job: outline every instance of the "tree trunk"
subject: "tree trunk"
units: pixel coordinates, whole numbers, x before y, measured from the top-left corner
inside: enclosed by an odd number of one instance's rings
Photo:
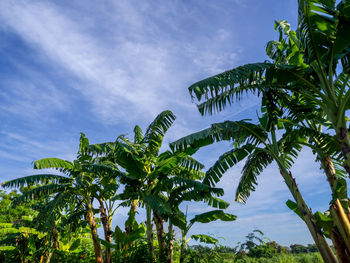
[[[59,250],[59,244],[57,231],[56,226],[54,221],[53,225],[54,224],[51,230],[52,230],[53,245],[54,249]]]
[[[168,233],[169,237],[168,250],[168,261],[169,263],[173,263],[174,262],[173,257],[173,251],[174,253],[173,248],[174,239],[173,230],[173,225],[171,221],[169,219]]]
[[[340,146],[341,150],[342,153],[345,160],[346,161],[342,164],[349,175],[350,177],[350,141],[349,134],[346,128],[347,127],[340,127],[336,129],[338,142]]]
[[[166,250],[165,236],[164,225],[164,219],[155,212],[152,214],[154,215],[153,218],[156,226],[157,236],[159,247],[159,258],[160,262],[166,262],[167,255]]]
[[[340,203],[339,199],[336,199],[332,205],[330,209],[333,220],[335,224],[331,234],[333,244],[336,250],[338,259],[342,262],[350,262],[350,232],[349,217],[345,211],[349,211],[349,202],[347,201]],[[327,157],[323,158],[319,158],[321,162],[322,167],[326,173],[327,179],[330,185],[333,195],[335,194],[335,189],[338,181],[332,160],[328,155]],[[347,196],[340,198],[347,198]]]
[[[94,249],[95,257],[97,263],[102,263],[104,262],[103,259],[101,247],[98,238],[98,236],[96,224],[94,216],[92,209],[92,207],[88,207],[87,212],[87,220],[91,231]]]
[[[148,242],[149,251],[152,256],[152,258],[154,262],[156,261],[156,257],[155,252],[153,241],[153,228],[152,221],[151,217],[152,217],[151,213],[151,209],[146,203],[146,216],[147,214],[146,223],[146,231]]]
[[[320,159],[322,169],[323,169],[327,177],[327,181],[329,182],[330,187],[332,191],[333,194],[337,183],[338,179],[337,180],[335,169],[332,161],[330,157],[328,156],[324,157],[324,158],[319,155],[318,156],[319,161]]]
[[[317,247],[325,263],[336,263],[338,262],[333,252],[329,246],[324,236],[321,232],[319,228],[316,226],[314,217],[312,213],[306,204],[291,173],[285,170],[284,172],[281,168],[281,174],[285,181],[297,205],[302,217],[308,228]]]
[[[129,217],[132,212],[133,214],[134,218],[137,211],[138,201],[139,200],[132,200],[130,209],[129,213]],[[126,235],[129,235],[132,231],[133,230],[131,225],[126,225],[125,227]]]
[[[350,263],[350,256],[347,251],[347,249],[341,236],[337,228],[335,227],[334,227],[331,232],[331,237],[334,247],[336,251],[337,259],[338,257],[339,262],[344,263]]]
[[[112,239],[111,235],[110,222],[109,216],[107,214],[102,198],[99,198],[98,200],[100,204],[99,211],[100,211],[101,221],[103,226],[104,232],[105,241],[109,243],[107,244],[111,244],[111,239]],[[105,248],[105,257],[106,263],[111,263],[112,258],[111,257],[111,248],[107,246]]]
[[[333,195],[335,195],[337,184],[339,181],[336,175],[336,172],[332,161],[330,157],[328,156],[324,158],[319,157],[320,161],[321,161],[321,165],[325,172],[332,191]],[[345,195],[340,197],[339,196],[337,197],[341,199],[340,201],[350,222],[349,211],[349,200],[347,194],[347,187],[345,179],[344,181],[346,190],[346,194]]]
[[[332,204],[331,209],[331,214],[333,218],[335,224],[339,231],[341,236],[345,243],[348,251],[350,251],[350,224],[348,216],[346,215],[342,206],[339,200],[340,199],[336,199],[334,203]]]
[[[182,239],[181,243],[180,256],[180,261],[178,262],[182,263],[184,262],[186,250],[186,235],[184,231],[182,229],[181,233],[182,231]]]

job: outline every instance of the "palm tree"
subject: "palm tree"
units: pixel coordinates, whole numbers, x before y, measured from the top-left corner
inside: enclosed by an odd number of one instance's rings
[[[119,136],[115,142],[110,142],[91,145],[87,147],[90,153],[103,156],[103,160],[107,160],[121,166],[127,173],[125,180],[131,183],[126,189],[135,189],[134,199],[132,201],[133,209],[136,209],[137,203],[141,200],[143,201],[144,197],[150,194],[152,186],[157,178],[152,175],[152,171],[155,166],[164,135],[171,126],[175,118],[174,114],[169,110],[161,112],[148,127],[144,135],[139,126],[135,126],[134,131],[135,136],[133,142],[123,136]],[[146,222],[149,250],[154,260],[156,259],[153,243],[153,234],[152,211],[149,205],[145,202],[146,212]],[[129,190],[127,194],[131,194]]]
[[[232,150],[221,155],[218,160],[207,172],[204,181],[211,185],[217,183],[224,172],[237,163],[246,158],[245,166],[243,167],[241,179],[237,188],[236,201],[244,203],[249,196],[251,191],[255,190],[256,181],[258,176],[266,166],[275,161],[284,180],[295,201],[296,209],[306,224],[325,262],[337,262],[336,259],[319,227],[316,225],[314,216],[306,204],[290,171],[290,168],[301,147],[300,143],[296,140],[289,137],[287,133],[277,140],[276,132],[276,128],[283,126],[282,122],[277,118],[281,113],[278,108],[269,97],[267,92],[263,97],[262,117],[259,120],[259,124],[255,124],[245,121],[227,121],[223,123],[212,124],[210,128],[185,137],[171,144],[171,147],[177,150],[184,150],[188,148],[198,148],[212,143],[216,141],[227,140],[231,140],[235,143],[236,147]]]
[[[287,130],[288,136],[299,141],[301,145],[311,148],[313,152],[316,156],[316,160],[320,163],[329,183],[330,188],[332,192],[332,196],[331,205],[327,216],[318,212],[315,214],[317,222],[322,227],[324,232],[327,237],[331,238],[337,252],[337,256],[341,262],[349,262],[350,258],[350,241],[349,200],[347,190],[346,173],[341,166],[342,160],[340,151],[337,142],[336,136],[323,133],[322,130],[323,126],[329,126],[329,124],[323,120],[324,115],[316,110],[318,109],[311,109],[308,116],[303,115],[301,121],[295,121],[293,115],[301,113],[295,110],[299,105],[294,105],[288,109],[291,113],[287,118],[292,122],[296,122],[291,125],[294,127]],[[324,222],[328,220],[328,225]]]
[[[285,21],[276,21],[275,27],[280,33],[279,41],[269,41],[266,51],[272,60],[261,63],[248,64],[225,72],[198,82],[192,85],[189,89],[193,97],[195,96],[200,103],[198,108],[202,115],[215,113],[222,110],[236,99],[240,99],[243,93],[250,92],[261,94],[272,88],[291,94],[297,98],[302,98],[306,104],[314,105],[316,111],[321,111],[335,131],[338,144],[338,151],[342,152],[344,162],[343,166],[349,174],[350,155],[349,138],[345,113],[349,107],[350,94],[349,79],[350,38],[348,32],[350,28],[350,1],[341,1],[337,6],[335,1],[299,0],[299,12],[298,27],[295,32],[291,30],[289,24]],[[346,216],[341,216],[343,207],[338,205],[340,200],[335,199],[331,210],[336,223],[340,217],[344,219],[336,224],[341,234],[344,243],[349,244],[349,221]],[[316,151],[328,178],[331,183],[332,193],[336,189],[335,185],[338,177],[334,173],[334,167],[329,156],[320,154],[320,151]],[[321,121],[316,129],[320,128],[325,122]],[[339,183],[339,187],[344,188],[344,183]],[[344,206],[346,214],[348,205]]]
[[[99,156],[100,160],[112,162],[122,167],[127,172],[122,176],[120,176],[120,180],[125,186],[123,193],[119,194],[119,199],[127,201],[130,206],[130,210],[129,214],[134,214],[139,203],[146,208],[146,222],[149,250],[155,260],[156,258],[155,251],[153,245],[153,233],[152,212],[154,222],[156,226],[159,249],[159,258],[164,261],[168,257],[171,263],[171,249],[169,249],[169,255],[167,255],[166,241],[166,236],[164,228],[164,221],[169,220],[170,235],[172,235],[172,226],[181,224],[181,214],[178,209],[180,196],[182,197],[186,191],[191,191],[192,195],[192,199],[202,196],[201,201],[206,200],[214,206],[222,206],[224,201],[211,195],[215,193],[222,196],[222,190],[211,188],[206,185],[202,186],[200,182],[194,180],[199,178],[203,173],[199,171],[204,167],[199,162],[191,158],[189,154],[182,152],[173,152],[167,151],[159,153],[165,133],[170,127],[175,119],[175,117],[171,111],[164,111],[157,116],[144,133],[139,126],[135,126],[134,131],[134,137],[133,141],[123,136],[119,136],[115,142],[110,142],[91,145],[87,146],[88,152]],[[126,234],[132,232],[132,224],[126,224]],[[190,194],[185,197],[190,200]]]
[[[20,187],[27,185],[43,182],[49,182],[49,184],[36,187],[23,194],[17,201],[35,199],[39,199],[43,197],[47,197],[54,196],[50,204],[50,209],[49,213],[53,213],[63,208],[68,204],[72,204],[79,209],[83,208],[85,219],[90,228],[93,242],[96,262],[103,262],[102,252],[97,231],[96,222],[94,215],[93,202],[98,195],[99,188],[96,182],[98,179],[97,174],[107,173],[114,176],[114,178],[120,174],[119,170],[108,164],[96,163],[91,156],[86,153],[85,149],[89,143],[83,132],[81,135],[78,156],[73,162],[56,158],[47,158],[38,160],[34,162],[34,169],[46,169],[50,168],[55,169],[66,175],[44,174],[40,174],[28,176],[8,181],[1,185],[6,188],[11,187]]]
[[[183,152],[173,152],[167,151],[159,155],[157,164],[151,173],[157,177],[152,185],[152,189],[150,193],[144,197],[144,201],[150,206],[153,211],[157,231],[158,243],[161,244],[160,248],[163,261],[173,262],[173,250],[172,246],[173,240],[173,226],[178,226],[183,232],[186,228],[186,217],[179,207],[184,201],[202,201],[213,207],[223,209],[227,208],[229,204],[217,196],[223,196],[223,189],[211,187],[199,181],[205,175],[200,170],[204,166]],[[163,225],[164,221],[168,221],[169,226],[168,231],[168,244],[166,249],[165,239],[166,235]]]
[[[335,1],[307,0],[299,0],[299,10],[298,27],[295,32],[290,30],[290,26],[284,21],[277,21],[276,28],[278,27],[280,32],[280,41],[270,41],[267,46],[267,51],[274,61],[268,62],[248,64],[225,72],[190,85],[189,91],[199,100],[198,110],[203,114],[218,112],[225,108],[227,103],[232,103],[235,98],[240,98],[244,92],[263,92],[266,87],[273,87],[302,94],[308,103],[314,104],[325,113],[337,136],[338,143],[343,155],[345,169],[350,175],[350,139],[347,128],[347,119],[345,115],[350,106],[349,72],[350,68],[350,38],[348,33],[350,29],[350,1],[344,0],[337,5]],[[282,33],[288,37],[283,38]],[[204,97],[205,102],[201,102]]]

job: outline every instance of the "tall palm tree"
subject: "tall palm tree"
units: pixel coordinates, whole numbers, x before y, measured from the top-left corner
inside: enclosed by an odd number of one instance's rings
[[[349,78],[350,38],[348,33],[350,28],[350,0],[342,1],[338,4],[334,1],[308,0],[298,0],[299,12],[298,27],[296,31],[292,31],[287,21],[276,21],[275,27],[280,33],[279,41],[269,41],[266,51],[272,60],[261,63],[248,64],[225,72],[198,82],[192,85],[189,89],[191,93],[199,102],[198,108],[202,115],[218,112],[226,108],[227,104],[233,103],[235,99],[240,99],[243,93],[250,92],[260,95],[272,88],[286,92],[298,98],[302,97],[306,104],[314,105],[316,111],[321,111],[335,131],[338,144],[338,151],[342,152],[344,169],[350,174],[350,160],[349,135],[347,129],[347,120],[345,113],[349,108],[350,95]],[[339,200],[335,199],[331,209],[335,222],[340,218],[344,219],[336,224],[342,234],[343,244],[349,244],[350,230],[349,221],[342,211]],[[335,184],[339,176],[335,175],[330,156],[324,155],[317,151],[327,176],[331,183],[332,193],[336,190]],[[321,120],[315,129],[321,128],[325,122]],[[345,212],[349,210],[343,201]],[[344,188],[344,183],[339,183],[339,187]],[[348,254],[343,258],[349,258]],[[299,121],[303,123],[305,119]]]
[[[276,105],[269,98],[268,93],[265,93],[263,97],[262,117],[259,120],[259,124],[255,124],[245,121],[227,121],[223,123],[212,124],[210,128],[188,136],[181,139],[171,144],[173,148],[179,150],[189,148],[196,148],[210,144],[216,141],[227,140],[231,140],[235,143],[236,147],[232,150],[223,154],[213,166],[207,171],[205,180],[208,184],[212,185],[219,181],[222,174],[228,170],[232,166],[246,158],[246,162],[243,168],[240,182],[237,188],[236,201],[243,202],[249,197],[251,191],[255,189],[257,177],[262,171],[267,166],[274,161],[278,164],[279,171],[294,199],[296,208],[307,226],[325,262],[337,262],[337,261],[326,240],[320,228],[316,225],[314,216],[309,208],[306,204],[290,171],[290,168],[301,147],[300,143],[296,140],[284,135],[277,141],[276,128],[283,126],[282,122],[277,118],[281,113]]]

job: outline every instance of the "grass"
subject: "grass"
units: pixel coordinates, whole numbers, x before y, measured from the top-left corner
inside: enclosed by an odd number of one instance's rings
[[[229,254],[223,255],[222,253],[222,255],[224,259],[223,263],[323,263],[323,261],[319,253],[313,253],[291,254],[282,254],[274,256],[270,258],[253,258],[246,256],[242,256],[238,257],[228,253]]]

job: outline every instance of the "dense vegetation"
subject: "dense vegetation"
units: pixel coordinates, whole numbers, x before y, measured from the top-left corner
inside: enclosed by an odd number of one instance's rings
[[[82,132],[76,159],[71,161],[54,158],[41,159],[34,162],[34,169],[44,169],[44,172],[2,183],[3,188],[19,188],[20,192],[1,193],[0,242],[1,261],[6,262],[175,262],[268,262],[326,262],[350,262],[350,213],[346,177],[350,175],[350,142],[347,113],[350,106],[350,1],[314,0],[299,0],[297,29],[293,32],[286,21],[276,21],[275,28],[279,34],[278,40],[269,42],[265,50],[270,60],[260,63],[247,64],[195,83],[189,89],[202,115],[218,113],[240,98],[243,93],[254,94],[261,98],[261,108],[257,122],[246,120],[232,120],[213,124],[207,129],[191,134],[172,143],[169,150],[160,152],[164,136],[175,120],[174,114],[168,110],[159,114],[144,132],[136,124],[133,139],[121,135],[112,142],[91,144]],[[288,252],[301,251],[301,247],[296,246],[286,249],[274,242],[261,240],[255,244],[255,232],[247,236],[247,242],[230,252],[219,246],[217,238],[199,233],[189,237],[210,244],[215,244],[215,248],[188,247],[188,232],[195,223],[209,223],[217,220],[234,221],[237,217],[224,211],[230,205],[220,198],[224,191],[216,186],[223,174],[239,162],[244,162],[235,201],[244,203],[257,186],[257,176],[274,161],[278,164],[278,170],[291,194],[293,200],[288,200],[287,205],[305,222],[319,253],[297,256],[289,256]],[[332,192],[329,210],[324,212],[313,212],[306,203],[290,170],[302,147],[309,147],[320,164]],[[233,142],[234,147],[220,156],[215,164],[204,172],[204,165],[192,157],[200,148],[224,140]],[[186,211],[180,210],[185,202],[205,202],[213,210],[188,218]],[[118,226],[112,229],[112,219],[119,206],[130,208],[124,230]],[[136,221],[135,216],[140,209],[144,209],[146,214],[145,223]],[[175,237],[174,228],[180,230],[181,236]],[[97,233],[100,226],[103,231],[103,239]],[[331,248],[326,238],[330,238],[335,249]],[[56,173],[46,173],[46,169],[55,169]],[[303,252],[315,252],[313,247]]]

